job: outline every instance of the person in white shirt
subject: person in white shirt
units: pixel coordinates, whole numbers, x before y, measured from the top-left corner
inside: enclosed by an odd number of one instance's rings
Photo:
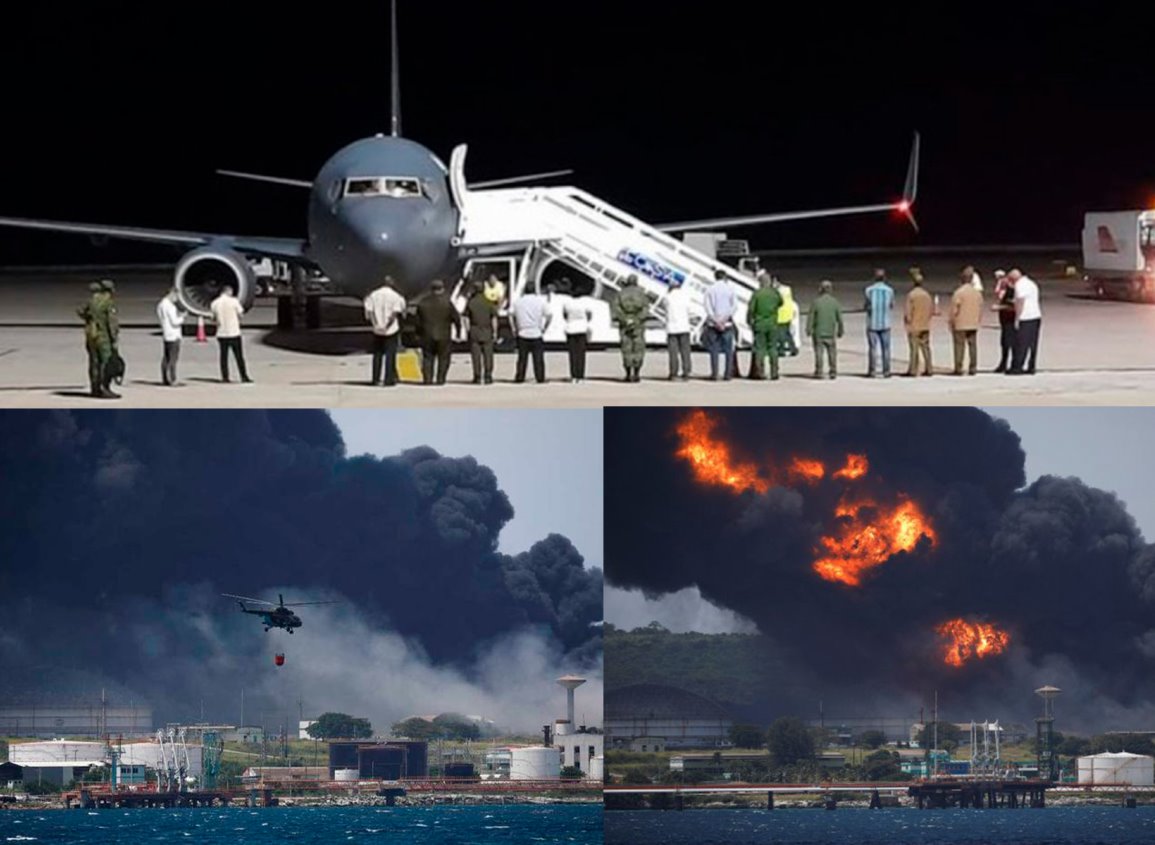
[[[515,382],[524,383],[528,359],[532,352],[535,381],[543,384],[546,380],[543,336],[548,327],[550,320],[548,302],[543,295],[527,291],[520,296],[514,304],[511,313],[511,322],[516,334],[518,355],[515,376]]]
[[[163,343],[163,350],[161,366],[162,383],[167,386],[177,385],[177,364],[179,357],[182,328],[186,312],[181,308],[178,291],[174,288],[160,300],[157,306],[157,316],[161,327]]]
[[[675,278],[671,281],[666,300],[665,317],[665,328],[667,337],[669,361],[669,381],[679,378],[683,381],[688,381],[692,371],[690,336],[691,325],[690,314],[690,297],[679,279]],[[681,365],[679,376],[679,361]]]
[[[396,362],[400,332],[400,320],[406,309],[406,299],[393,288],[394,282],[391,276],[386,276],[381,286],[371,292],[364,300],[364,312],[372,327],[373,334],[372,385],[395,386],[398,380]]]
[[[225,284],[221,294],[211,303],[210,310],[217,327],[216,335],[220,349],[220,369],[222,382],[226,383],[230,381],[229,372],[228,353],[231,349],[236,360],[242,383],[249,383],[253,380],[248,377],[243,351],[241,325],[241,317],[244,313],[244,309],[234,294],[234,287],[230,284]]]
[[[587,345],[593,316],[592,300],[587,296],[572,296],[572,288],[566,279],[562,280],[567,283],[564,289],[567,295],[562,302],[561,316],[564,323],[569,360],[571,383],[581,383],[585,378]]]
[[[1011,366],[1006,374],[1035,374],[1041,321],[1041,310],[1038,285],[1029,277],[1016,268],[1007,275],[1014,287],[1015,324],[1016,330],[1015,348]]]

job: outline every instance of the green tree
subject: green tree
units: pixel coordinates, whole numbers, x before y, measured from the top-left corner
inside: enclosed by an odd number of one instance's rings
[[[432,721],[417,717],[413,717],[391,725],[391,735],[399,737],[403,736],[416,740],[424,740],[435,739],[440,735],[438,727]]]
[[[475,740],[480,738],[480,728],[477,724],[461,714],[453,713],[439,714],[433,721],[433,726],[439,731],[438,735],[447,739],[464,740]]]
[[[367,738],[372,736],[372,728],[370,723],[367,719],[354,717],[343,713],[328,712],[321,715],[306,731],[311,737],[321,739],[348,739]]]
[[[756,749],[765,746],[765,734],[762,728],[754,725],[735,724],[730,727],[729,738],[735,747]]]
[[[1091,744],[1091,740],[1082,737],[1070,736],[1064,736],[1061,742],[1056,742],[1056,750],[1061,754],[1074,757],[1086,755]]]
[[[222,758],[218,778],[218,782],[221,786],[228,787],[240,786],[242,774],[250,764],[239,760],[227,758]]]
[[[962,737],[962,731],[952,723],[938,722],[938,748],[952,750],[957,747]],[[926,749],[932,749],[934,745],[935,735],[933,722],[926,724],[917,737],[920,747]]]
[[[56,794],[61,791],[60,787],[51,783],[34,781],[29,783],[25,783],[23,787],[23,791],[30,795],[45,795]]]
[[[804,723],[796,717],[783,717],[776,720],[771,726],[767,734],[767,746],[774,764],[780,766],[787,766],[814,758],[815,748],[813,736]]]
[[[879,730],[866,730],[859,735],[857,739],[859,745],[871,749],[877,749],[886,743],[886,737],[885,733]]]
[[[866,756],[863,766],[867,780],[877,781],[895,780],[901,773],[900,759],[898,754],[884,750],[880,750]]]
[[[583,776],[582,770],[576,766],[565,766],[560,771],[560,779],[565,780],[580,780]]]
[[[5,740],[0,740],[0,762],[8,762],[8,744]]]

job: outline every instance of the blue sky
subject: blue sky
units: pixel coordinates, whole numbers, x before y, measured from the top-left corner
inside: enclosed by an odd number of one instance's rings
[[[602,567],[603,504],[602,410],[456,409],[435,409],[333,410],[329,412],[343,434],[349,454],[393,455],[411,447],[427,445],[450,457],[470,455],[493,470],[515,509],[515,517],[501,534],[500,551],[513,554],[524,550],[553,531],[569,538],[585,558],[587,566]]]

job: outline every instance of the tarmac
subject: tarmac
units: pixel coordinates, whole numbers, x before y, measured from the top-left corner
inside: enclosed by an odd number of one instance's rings
[[[571,385],[564,349],[547,353],[548,384],[513,384],[515,355],[498,353],[494,386],[474,386],[468,352],[455,351],[447,385],[439,387],[407,383],[391,388],[369,386],[370,336],[357,301],[332,300],[325,302],[323,329],[288,333],[276,330],[274,302],[260,299],[245,322],[245,354],[253,384],[219,383],[217,341],[197,342],[195,320],[189,320],[181,351],[178,387],[161,386],[159,368],[161,342],[154,307],[171,279],[164,269],[91,268],[80,271],[0,271],[0,408],[101,407],[166,408],[259,407],[592,407],[626,405],[1151,405],[1155,401],[1155,307],[1146,304],[1097,300],[1089,296],[1069,257],[1036,254],[1017,264],[1041,283],[1043,316],[1038,372],[1034,377],[992,374],[999,357],[998,317],[989,310],[979,340],[979,375],[954,377],[952,345],[945,317],[936,318],[932,331],[935,377],[906,378],[907,346],[899,309],[892,338],[893,378],[866,378],[867,348],[861,293],[876,262],[888,267],[900,303],[909,285],[906,268],[917,263],[945,309],[962,263],[976,263],[983,275],[988,307],[993,298],[993,267],[1012,267],[1011,257],[921,256],[794,258],[763,262],[790,283],[803,307],[814,297],[819,278],[831,278],[845,310],[846,333],[839,345],[839,377],[835,380],[813,380],[813,353],[804,337],[800,356],[782,359],[780,381],[709,381],[708,354],[695,351],[690,382],[668,381],[666,349],[648,350],[640,384],[623,383],[619,351],[613,348],[589,353],[586,382]],[[87,297],[87,282],[104,277],[116,279],[121,323],[120,351],[128,366],[119,401],[89,397],[83,335],[76,309]],[[742,351],[739,368],[746,373],[750,355]]]

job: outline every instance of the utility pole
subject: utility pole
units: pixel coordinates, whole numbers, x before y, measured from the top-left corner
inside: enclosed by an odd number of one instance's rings
[[[938,750],[938,713],[937,690],[935,690],[934,699],[934,748],[932,754],[932,772],[933,776],[937,777]]]

